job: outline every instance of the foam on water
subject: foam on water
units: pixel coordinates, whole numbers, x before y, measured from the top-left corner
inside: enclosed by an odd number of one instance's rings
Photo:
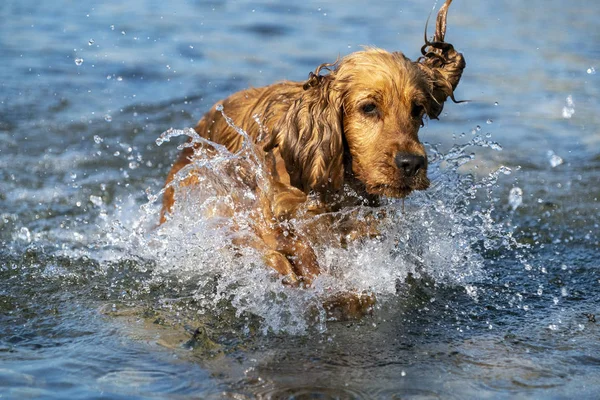
[[[260,155],[247,139],[238,153],[233,154],[223,147],[199,137],[193,129],[175,130],[170,128],[156,141],[159,146],[176,136],[188,136],[189,140],[179,147],[201,146],[195,150],[194,161],[179,171],[171,183],[177,200],[173,212],[164,224],[158,225],[161,193],[147,190],[148,200],[137,213],[123,212],[105,219],[103,229],[107,235],[94,256],[108,262],[130,257],[152,264],[150,277],[143,282],[142,292],[149,292],[152,285],[171,286],[170,297],[156,299],[159,304],[183,298],[192,300],[197,314],[219,314],[225,304],[234,309],[237,318],[259,317],[261,330],[301,334],[311,329],[326,330],[327,317],[322,303],[336,294],[351,292],[374,294],[379,305],[400,294],[402,284],[408,276],[429,278],[439,285],[462,286],[474,299],[477,295],[469,284],[482,279],[483,251],[516,244],[510,233],[492,219],[493,201],[473,208],[469,203],[481,193],[489,197],[499,175],[511,173],[505,166],[481,179],[457,172],[458,168],[475,159],[467,150],[471,146],[495,147],[478,134],[468,143],[455,146],[445,155],[429,144],[429,175],[433,184],[429,190],[412,194],[406,201],[389,199],[379,208],[360,207],[339,211],[333,218],[377,218],[379,234],[375,238],[357,240],[344,246],[329,240],[315,240],[310,243],[316,251],[322,272],[310,288],[304,289],[283,285],[281,276],[265,265],[261,253],[250,244],[255,237],[252,227],[261,194],[270,189]],[[322,227],[321,235],[335,235],[335,228],[318,221],[333,215],[320,215],[311,220],[292,220],[287,223],[297,232],[306,232],[309,225]],[[193,175],[199,184],[182,186],[181,182]],[[247,137],[244,131],[236,128],[241,135]]]

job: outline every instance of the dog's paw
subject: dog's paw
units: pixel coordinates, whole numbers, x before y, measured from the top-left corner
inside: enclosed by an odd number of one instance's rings
[[[364,292],[360,293],[350,292],[340,293],[328,298],[323,302],[323,306],[330,320],[343,321],[348,320],[359,319],[366,315],[370,315],[376,302],[376,299],[374,294]]]
[[[285,255],[277,251],[270,251],[264,256],[264,260],[267,265],[272,268],[280,274],[283,275],[282,283],[292,286],[299,286],[300,280],[294,271],[293,267],[288,260]]]

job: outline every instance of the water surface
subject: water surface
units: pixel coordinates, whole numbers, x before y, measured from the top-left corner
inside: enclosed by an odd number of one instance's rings
[[[181,137],[157,146],[155,141],[165,130],[190,128],[214,102],[238,90],[286,79],[303,80],[317,65],[369,45],[402,51],[411,58],[418,57],[425,20],[433,4],[426,2],[345,2],[343,8],[332,3],[212,2],[41,2],[8,0],[0,4],[0,243],[0,396],[8,398],[460,398],[595,398],[600,389],[598,311],[600,287],[598,222],[600,163],[599,5],[593,0],[484,2],[456,0],[450,8],[447,39],[466,55],[467,66],[456,95],[472,102],[447,105],[439,121],[429,121],[419,134],[428,145],[433,189],[411,197],[405,204],[389,202],[384,236],[343,249],[324,247],[317,249],[327,271],[312,292],[283,287],[250,248],[236,255],[226,250],[230,234],[199,218],[179,229],[177,222],[156,231],[156,202]],[[357,321],[328,321],[319,310],[321,296],[350,288],[375,293],[379,301],[372,314]],[[191,202],[185,219],[204,205]],[[218,173],[224,159],[209,165]]]

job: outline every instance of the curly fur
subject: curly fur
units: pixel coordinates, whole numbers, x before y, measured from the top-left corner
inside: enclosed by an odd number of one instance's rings
[[[277,220],[291,218],[302,207],[314,213],[336,210],[348,205],[376,204],[379,196],[403,198],[414,190],[425,190],[429,185],[426,162],[415,173],[408,173],[398,166],[397,155],[419,156],[426,160],[426,153],[417,135],[425,117],[437,119],[447,98],[452,97],[465,65],[464,58],[449,44],[444,42],[447,8],[452,0],[447,0],[438,15],[433,41],[426,41],[422,50],[423,56],[416,61],[411,61],[401,53],[372,48],[350,54],[332,64],[322,64],[303,82],[283,82],[260,88],[252,88],[234,94],[219,103],[227,115],[264,151],[273,185],[263,204],[264,211]],[[280,273],[309,284],[320,271],[312,250],[298,234],[282,235],[280,225],[272,223],[257,230],[265,243],[267,262]],[[243,139],[225,120],[214,106],[199,122],[195,128],[200,136],[225,146],[232,152],[239,150]],[[167,182],[193,157],[193,149],[186,148],[170,171]],[[161,223],[165,220],[175,201],[173,188],[165,191]],[[342,189],[346,185],[356,194],[352,196]],[[254,119],[258,114],[260,124]]]

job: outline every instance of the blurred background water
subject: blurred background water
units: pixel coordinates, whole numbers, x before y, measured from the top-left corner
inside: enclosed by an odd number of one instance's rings
[[[368,45],[403,51],[410,59],[419,56],[425,22],[433,1],[365,2],[176,1],[134,0],[124,2],[4,0],[0,5],[0,358],[0,398],[484,398],[595,398],[600,388],[600,334],[594,317],[600,304],[599,239],[600,154],[599,5],[595,0],[546,0],[490,2],[456,0],[450,8],[447,37],[465,56],[468,64],[455,96],[472,102],[447,105],[439,121],[430,121],[420,133],[438,164],[438,191],[429,198],[416,196],[408,206],[428,227],[444,216],[448,235],[439,239],[458,257],[440,261],[430,254],[423,259],[436,284],[399,285],[396,295],[386,294],[373,314],[355,322],[327,322],[292,332],[268,310],[253,322],[253,311],[235,302],[248,299],[237,293],[225,314],[216,311],[220,299],[191,326],[184,323],[198,317],[198,293],[190,271],[204,267],[185,258],[163,274],[165,260],[137,248],[140,222],[149,194],[158,193],[177,151],[176,145],[156,145],[155,140],[165,129],[191,127],[214,102],[238,90],[286,79],[302,81],[313,68]],[[170,236],[169,253],[192,250]],[[372,273],[383,281],[390,265],[382,262]],[[434,245],[439,237],[432,235],[423,239]],[[451,246],[466,237],[464,249]],[[375,250],[367,245],[358,258]],[[482,190],[471,199],[473,186]],[[280,311],[285,302],[270,305]]]

